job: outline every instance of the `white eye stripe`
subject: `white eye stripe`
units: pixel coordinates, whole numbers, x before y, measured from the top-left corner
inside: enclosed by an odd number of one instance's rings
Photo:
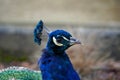
[[[62,35],[63,39],[64,39],[68,41],[70,40],[65,37],[63,36]]]
[[[56,38],[54,37],[53,36],[53,41],[55,45],[59,46],[63,46],[63,44],[57,42]]]

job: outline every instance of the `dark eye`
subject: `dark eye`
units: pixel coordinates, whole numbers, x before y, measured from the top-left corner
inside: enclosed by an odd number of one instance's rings
[[[64,37],[59,36],[58,38],[57,36],[57,42],[60,42],[58,43],[62,42],[63,38]]]

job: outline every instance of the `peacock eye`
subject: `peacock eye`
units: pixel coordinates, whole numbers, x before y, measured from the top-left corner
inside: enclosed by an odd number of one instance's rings
[[[63,38],[60,36],[58,37],[57,38],[57,42],[60,42],[58,43],[62,42]]]

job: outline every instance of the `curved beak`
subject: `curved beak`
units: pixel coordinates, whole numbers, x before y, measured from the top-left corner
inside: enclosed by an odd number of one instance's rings
[[[70,45],[81,44],[81,42],[79,40],[72,37],[70,39]]]

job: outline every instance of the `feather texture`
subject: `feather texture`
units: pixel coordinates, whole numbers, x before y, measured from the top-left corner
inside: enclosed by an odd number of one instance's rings
[[[0,71],[0,80],[42,80],[41,73],[42,72],[33,70],[23,67],[17,67],[13,66],[15,67],[11,67],[1,70]]]
[[[39,46],[41,43],[41,39],[42,41],[41,37],[43,29],[43,22],[40,20],[38,24],[36,26],[34,30],[34,42],[36,42]]]

